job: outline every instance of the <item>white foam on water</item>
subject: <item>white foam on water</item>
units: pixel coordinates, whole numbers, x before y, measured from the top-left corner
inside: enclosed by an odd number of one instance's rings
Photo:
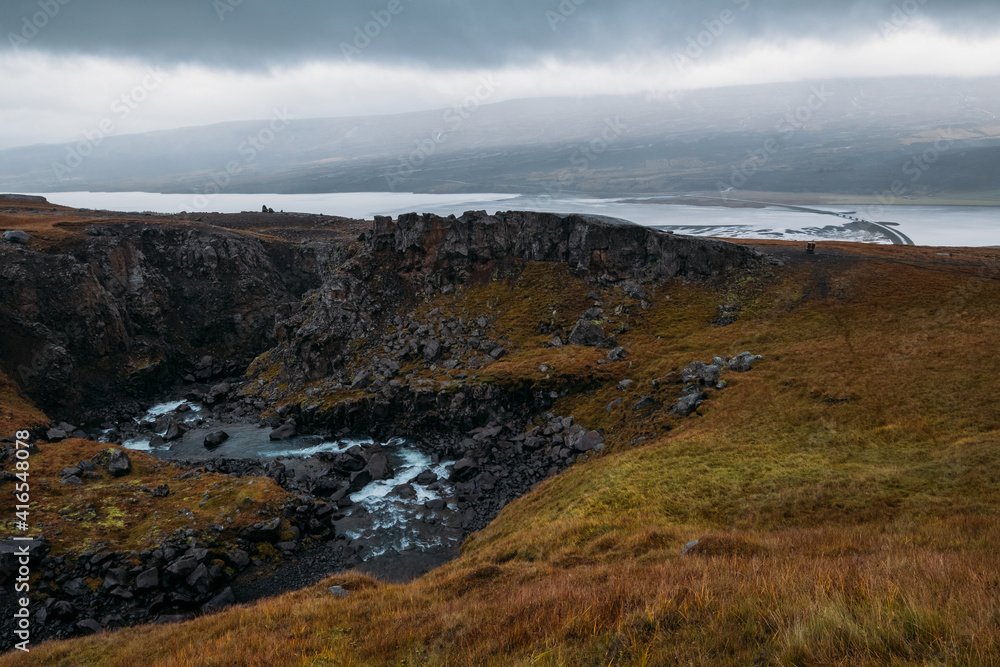
[[[200,412],[202,408],[199,404],[193,403],[187,400],[178,400],[155,405],[150,408],[140,417],[133,420],[137,423],[141,423],[144,421],[155,421],[157,417],[174,412],[182,406],[189,406],[189,411],[177,415],[182,423],[189,423],[197,421],[201,418]],[[165,432],[159,434],[164,436]]]
[[[148,409],[145,415],[147,417],[155,417],[172,412],[182,405],[187,404],[188,400],[179,400],[175,401],[169,402],[156,405]]]
[[[337,441],[323,442],[310,447],[277,449],[271,450],[263,450],[259,452],[259,456],[276,458],[280,456],[305,458],[320,453],[324,453],[339,454],[356,445],[361,445],[372,444],[373,440],[369,438],[365,439],[357,438],[359,439],[346,439]]]
[[[149,442],[150,438],[146,437],[134,438],[123,442],[122,446],[130,450],[141,451],[168,450],[170,445],[156,448],[150,447]]]
[[[418,450],[405,446],[405,439],[395,438],[386,443],[387,447],[392,446],[396,448],[395,455],[403,460],[396,467],[396,475],[390,479],[371,482],[362,489],[351,496],[351,500],[359,504],[368,504],[372,501],[385,498],[394,487],[411,482],[423,471],[432,468],[431,458]],[[418,501],[422,503],[437,496],[432,494],[422,487],[415,485],[418,495]],[[440,471],[448,464],[444,463],[432,469],[440,476]]]
[[[368,529],[363,531],[347,531],[349,539],[372,538],[380,533],[387,539],[383,546],[373,549],[368,557],[380,556],[391,550],[402,551],[409,547],[428,548],[443,546],[444,542],[440,536],[425,538],[413,524],[416,514],[424,512],[423,503],[440,496],[420,485],[413,485],[417,497],[407,500],[390,494],[395,487],[412,482],[423,471],[432,470],[440,477],[447,475],[447,466],[454,462],[443,462],[433,466],[429,456],[411,446],[402,438],[394,438],[385,444],[385,448],[392,448],[391,455],[395,469],[395,475],[390,479],[371,482],[359,491],[351,495],[351,500],[364,508],[369,524]]]

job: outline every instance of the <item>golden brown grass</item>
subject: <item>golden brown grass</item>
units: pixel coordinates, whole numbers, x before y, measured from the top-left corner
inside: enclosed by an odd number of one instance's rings
[[[554,410],[606,431],[608,454],[571,468],[507,507],[491,525],[466,541],[461,558],[408,585],[384,585],[354,573],[332,578],[322,586],[175,626],[132,629],[105,636],[37,646],[30,656],[0,657],[0,664],[173,665],[343,665],[366,664],[432,665],[987,665],[1000,663],[1000,562],[994,546],[1000,538],[1000,409],[996,401],[1000,363],[995,349],[1000,323],[1000,294],[995,251],[894,248],[825,244],[823,249],[846,257],[792,266],[723,295],[695,285],[670,285],[650,310],[635,312],[629,332],[619,337],[633,363],[597,366],[592,351],[566,347],[547,356],[535,331],[539,294],[509,281],[467,290],[467,299],[498,299],[497,327],[510,330],[511,354],[486,370],[497,381],[542,382],[536,362],[545,360],[583,389],[561,400]],[[764,356],[751,373],[725,375],[730,385],[703,405],[702,415],[681,420],[659,411],[639,418],[626,407],[658,378],[688,362],[747,350]],[[731,327],[710,328],[717,303],[740,298],[745,316]],[[355,591],[346,599],[331,597],[324,587],[335,582]],[[636,388],[621,393],[616,380],[628,376]],[[604,410],[615,396],[624,396],[626,408]],[[702,539],[688,557],[679,556],[684,543]],[[638,447],[626,444],[640,434],[650,439]],[[667,403],[677,389],[657,393]]]
[[[0,371],[0,434],[4,437],[13,437],[16,431],[42,425],[49,421],[45,414],[36,408],[32,401],[26,397],[16,383]]]
[[[128,451],[134,471],[127,476],[113,478],[100,468],[103,479],[85,480],[82,487],[60,484],[60,472],[84,459],[88,460],[110,445],[82,440],[71,439],[58,443],[40,444],[40,452],[30,457],[31,509],[32,534],[42,533],[50,543],[53,553],[80,552],[102,545],[109,550],[128,551],[149,548],[178,529],[194,529],[200,532],[216,521],[228,529],[219,535],[220,541],[231,540],[239,530],[260,520],[256,510],[270,508],[275,515],[289,495],[269,478],[234,479],[224,475],[202,474],[180,479],[184,472],[143,452]],[[0,495],[0,534],[13,533],[15,499],[11,492]],[[166,498],[155,498],[147,491],[162,484],[169,485],[170,493]],[[232,523],[219,519],[221,513],[231,515]],[[177,510],[190,510],[190,516]]]

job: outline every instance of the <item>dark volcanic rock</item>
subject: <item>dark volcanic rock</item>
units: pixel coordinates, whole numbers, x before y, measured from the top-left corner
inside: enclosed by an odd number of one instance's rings
[[[204,438],[203,444],[206,449],[213,449],[219,446],[229,439],[229,434],[221,430],[220,431],[216,431],[209,434]]]
[[[671,414],[676,414],[682,416],[688,416],[696,411],[704,399],[704,394],[700,392],[682,396],[671,410]]]
[[[370,475],[371,480],[381,480],[391,478],[393,473],[389,465],[387,457],[381,453],[376,453],[371,456],[365,469],[367,470]]]
[[[268,521],[255,524],[241,531],[240,536],[250,542],[275,542],[280,538],[281,524],[281,519],[277,517]]]
[[[754,355],[749,352],[743,352],[730,359],[726,363],[726,367],[731,370],[738,372],[747,372],[751,369],[755,361],[762,359],[761,355]]]
[[[135,584],[136,590],[143,591],[152,590],[159,587],[159,571],[154,567],[141,572],[136,578]]]
[[[609,351],[607,357],[608,361],[614,362],[623,361],[627,356],[627,352],[624,347],[618,347]]]
[[[293,420],[289,420],[269,434],[269,439],[272,441],[283,441],[295,437],[296,433],[296,425]]]
[[[640,411],[659,407],[659,402],[654,398],[650,396],[643,396],[635,402],[632,407],[632,411]]]
[[[236,599],[231,587],[226,587],[222,592],[214,597],[202,607],[202,611],[207,612],[217,611],[223,609],[236,603]]]
[[[718,381],[722,369],[718,365],[705,363],[700,361],[695,361],[684,368],[681,372],[681,379],[685,382],[698,382],[705,386],[709,386],[713,385]]]
[[[386,217],[377,217],[370,243],[375,251],[393,251],[404,255],[402,270],[449,267],[456,269],[499,258],[513,258],[534,261],[567,263],[572,270],[623,280],[658,280],[682,276],[693,278],[719,275],[733,269],[746,269],[760,265],[759,255],[747,248],[715,240],[667,234],[650,228],[588,216],[510,211],[489,215],[482,211],[470,211],[458,218],[411,214],[402,215],[395,221]]]
[[[606,344],[607,338],[602,327],[596,322],[589,320],[579,320],[570,333],[568,342],[573,345],[582,345],[595,347],[599,347]]]
[[[3,233],[3,239],[11,243],[18,244],[28,244],[30,241],[30,235],[21,230],[8,230]]]
[[[474,477],[479,471],[479,466],[474,460],[467,458],[463,458],[456,462],[451,473],[450,478],[451,482],[464,482]]]
[[[119,477],[127,475],[132,472],[132,467],[130,459],[126,453],[120,450],[113,448],[107,448],[92,458],[91,462],[97,465],[105,467],[113,477]]]

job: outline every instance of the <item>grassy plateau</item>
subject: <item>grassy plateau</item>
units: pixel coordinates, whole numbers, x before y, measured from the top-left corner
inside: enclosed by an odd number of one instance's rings
[[[552,349],[537,331],[539,321],[569,322],[589,306],[588,285],[554,266],[525,265],[516,276],[484,278],[458,295],[438,296],[425,306],[449,312],[490,312],[512,352],[478,374],[481,381],[577,386],[552,409],[603,433],[608,446],[600,456],[568,469],[507,506],[490,526],[466,539],[460,558],[408,584],[389,584],[349,571],[315,587],[174,625],[144,627],[32,647],[32,653],[0,655],[0,665],[194,666],[205,665],[1000,665],[1000,403],[1000,250],[821,244],[817,256],[806,256],[799,244],[754,242],[759,249],[787,259],[768,274],[711,287],[678,283],[658,285],[647,309],[629,308],[628,330],[617,337],[629,353],[626,362],[599,364],[606,351],[574,346]],[[749,373],[724,372],[726,386],[686,419],[667,414],[678,389],[655,389],[652,382],[690,363],[747,351],[764,356]],[[0,422],[39,417],[6,378],[0,378]],[[71,441],[43,449],[55,471],[84,456],[85,442]],[[743,308],[736,324],[712,327],[721,303]],[[141,543],[152,528],[139,517],[116,528]],[[654,395],[664,408],[637,412],[630,407],[643,395]],[[157,464],[141,460],[141,481],[153,485]],[[240,487],[231,489],[232,501],[263,502]],[[199,498],[207,477],[175,496]],[[619,291],[606,290],[601,301],[625,303]],[[336,583],[351,592],[342,599],[327,592]],[[65,500],[41,499],[56,513]],[[104,502],[123,503],[109,488]]]

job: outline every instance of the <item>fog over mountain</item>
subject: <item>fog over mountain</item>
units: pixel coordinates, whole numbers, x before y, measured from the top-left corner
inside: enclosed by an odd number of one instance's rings
[[[0,83],[6,93],[0,101],[0,148],[78,141],[104,127],[113,136],[239,121],[267,121],[277,108],[298,119],[399,114],[449,108],[482,90],[482,80],[494,82],[483,103],[554,97],[582,98],[606,95],[675,96],[681,91],[759,84],[893,77],[988,78],[1000,76],[1000,5],[986,0],[941,3],[928,0],[858,0],[816,3],[769,0],[654,1],[566,0],[464,3],[400,0],[274,3],[263,0],[187,0],[171,3],[61,0],[13,0],[0,6]]]
[[[308,119],[289,118],[278,109],[269,120],[238,122],[135,135],[101,137],[98,132],[77,142],[0,151],[0,188],[25,191],[124,190],[207,193],[222,191],[295,193],[369,191],[459,192],[513,192],[551,195],[613,195],[741,189],[779,192],[825,192],[870,195],[904,179],[911,193],[983,192],[1000,188],[1000,172],[991,168],[1000,158],[1000,80],[900,79],[819,81],[678,92],[662,96],[609,96],[578,98],[543,98],[484,104],[474,95],[447,109],[382,116]],[[491,84],[484,78],[480,94],[485,97]]]

